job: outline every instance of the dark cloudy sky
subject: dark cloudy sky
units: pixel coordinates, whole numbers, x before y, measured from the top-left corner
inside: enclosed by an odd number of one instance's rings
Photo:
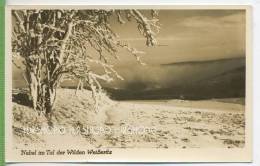
[[[184,61],[215,59],[244,56],[245,48],[245,12],[242,10],[160,10],[159,15],[160,23],[162,24],[160,33],[157,36],[159,43],[163,45],[169,45],[166,47],[162,47],[146,48],[144,44],[146,42],[138,32],[135,23],[127,23],[123,25],[115,24],[114,27],[115,31],[124,39],[129,41],[130,43],[138,48],[147,52],[144,59],[148,63],[164,63]]]
[[[192,80],[194,76],[192,66],[184,67],[164,68],[160,66],[163,64],[196,61],[204,61],[221,59],[226,58],[237,58],[245,56],[245,10],[177,10],[159,10],[159,18],[161,26],[160,33],[156,36],[160,46],[150,47],[146,47],[144,38],[139,33],[134,21],[121,25],[115,22],[115,19],[111,19],[111,25],[115,32],[117,32],[120,37],[138,49],[146,52],[142,59],[148,66],[140,66],[132,56],[124,50],[119,50],[120,60],[116,61],[112,60],[117,70],[125,79],[125,81],[115,81],[108,85],[114,87],[125,88],[129,87],[127,83],[135,81],[138,86],[138,82],[145,84],[151,88],[158,88],[170,86],[176,82],[187,81],[187,77]],[[207,68],[201,69],[201,73],[197,71],[197,74],[209,76],[213,69],[218,71],[218,67],[213,68],[207,72]],[[226,69],[229,70],[233,66],[237,67],[238,63],[230,65],[225,64],[221,71]],[[14,81],[19,82],[20,79],[14,67]],[[150,13],[147,11],[142,11],[146,14]],[[168,85],[164,85],[166,81]]]

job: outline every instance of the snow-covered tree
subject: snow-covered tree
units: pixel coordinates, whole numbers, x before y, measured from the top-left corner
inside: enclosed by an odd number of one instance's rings
[[[137,61],[141,63],[140,56],[142,52],[135,49],[125,42],[121,41],[118,35],[112,29],[110,22],[111,18],[117,18],[118,23],[122,24],[128,21],[135,21],[137,27],[140,32],[146,39],[146,46],[152,46],[156,44],[155,34],[159,32],[158,20],[156,11],[151,10],[151,16],[145,17],[140,10],[76,10],[50,10],[12,10],[13,21],[12,38],[12,46],[13,56],[20,57],[25,66],[25,78],[29,88],[32,101],[33,109],[43,111],[46,115],[50,114],[54,106],[56,94],[56,90],[60,83],[65,79],[79,80],[79,85],[88,85],[91,89],[94,95],[101,89],[100,80],[111,81],[115,78],[123,79],[114,69],[108,59],[111,57],[118,58],[117,52],[120,47],[124,48],[136,57]],[[92,68],[93,64],[100,65],[103,69],[103,74],[98,74]]]

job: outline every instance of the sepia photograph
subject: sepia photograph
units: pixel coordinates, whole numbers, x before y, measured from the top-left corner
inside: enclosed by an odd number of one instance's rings
[[[230,7],[211,6],[197,7],[193,6],[147,7],[106,7],[92,8],[83,6],[75,7],[8,6],[6,12],[8,22],[6,30],[8,52],[6,56],[8,67],[6,101],[8,105],[6,109],[7,157],[9,162],[30,161],[94,161],[161,162],[212,161],[216,162],[231,161],[251,161],[251,74],[250,35],[250,15],[248,6]]]

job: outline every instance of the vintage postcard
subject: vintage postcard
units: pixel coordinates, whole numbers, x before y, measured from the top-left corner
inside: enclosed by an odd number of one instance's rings
[[[251,6],[6,6],[6,13],[6,153],[6,162],[250,162],[252,158],[252,120],[251,116],[252,102],[252,90],[251,21]]]

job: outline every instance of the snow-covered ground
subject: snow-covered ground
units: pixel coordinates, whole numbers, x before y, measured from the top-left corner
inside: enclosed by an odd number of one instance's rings
[[[112,101],[108,98],[104,96],[101,101],[101,106],[99,112],[95,113],[92,107],[93,102],[89,91],[81,92],[75,97],[74,90],[66,89],[59,89],[58,91],[56,107],[53,113],[51,126],[46,120],[44,116],[40,115],[30,108],[13,102],[13,122],[14,148],[18,149],[34,145],[40,147],[63,144],[69,142],[68,146],[77,146],[89,148],[95,147],[110,148],[240,148],[244,146],[245,142],[245,117],[244,115],[245,107],[241,101],[243,99],[232,99],[193,101],[182,100],[130,101]],[[25,133],[26,129],[36,127],[52,131],[56,129],[66,129],[66,132],[57,132],[54,134]],[[78,132],[75,135],[74,131]]]

